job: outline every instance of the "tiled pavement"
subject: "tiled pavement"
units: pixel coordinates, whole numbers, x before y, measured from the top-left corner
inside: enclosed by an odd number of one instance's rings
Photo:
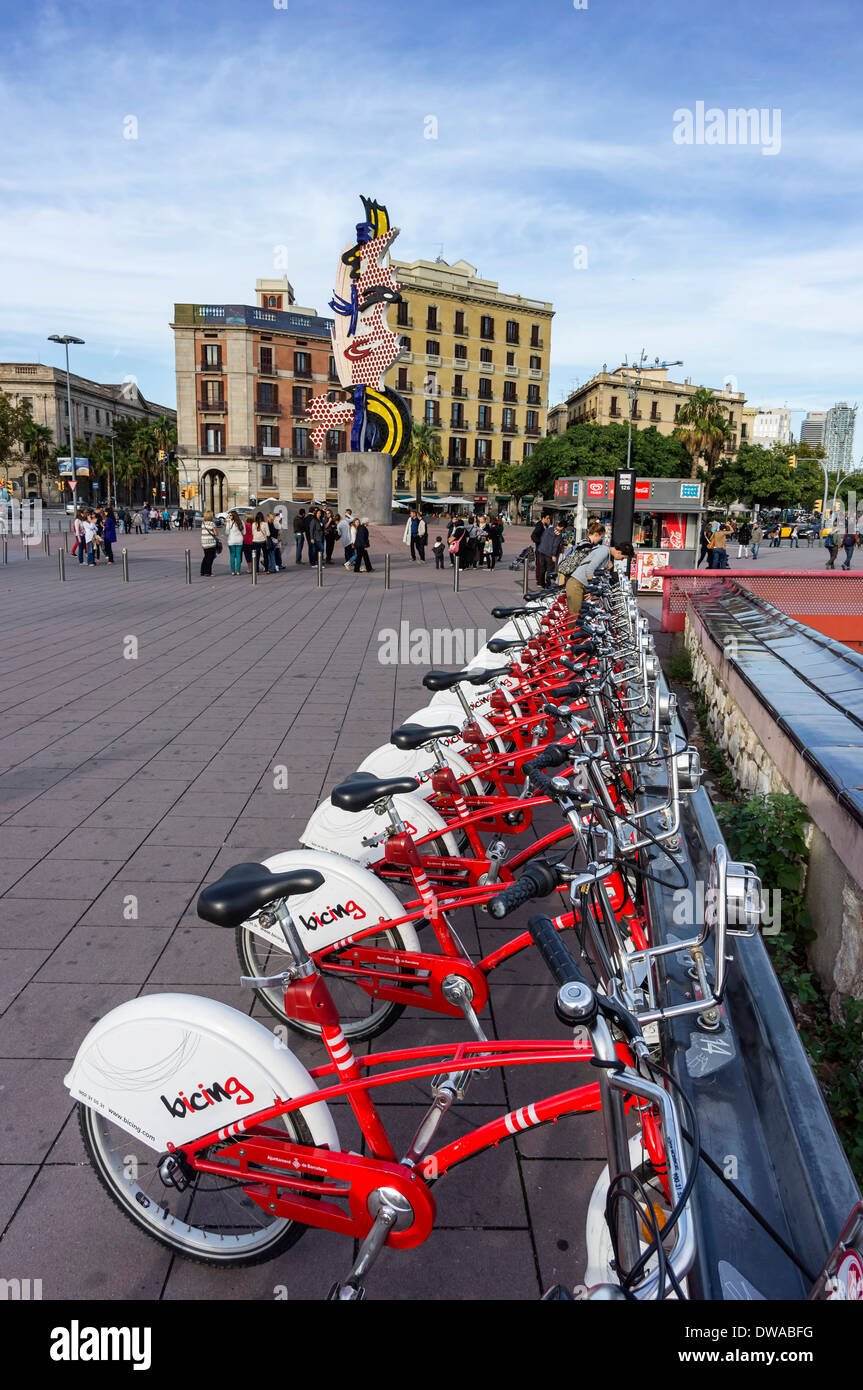
[[[111,1007],[140,993],[176,989],[213,996],[272,1023],[239,985],[232,935],[198,923],[193,907],[200,887],[232,863],[290,848],[320,797],[426,699],[417,666],[378,664],[378,631],[407,619],[413,627],[493,628],[491,605],[516,600],[518,577],[507,569],[464,574],[458,596],[447,573],[409,563],[397,528],[372,531],[374,574],[354,577],[335,565],[319,591],[308,565],[260,581],[229,577],[223,555],[210,582],[198,578],[198,544],[180,535],[129,537],[131,583],[123,585],[119,565],[86,571],[70,560],[66,584],[58,583],[56,555],[24,557],[10,543],[11,563],[0,572],[0,709],[0,1105],[0,1277],[42,1278],[45,1298],[271,1298],[281,1284],[293,1299],[318,1299],[349,1266],[351,1249],[341,1237],[310,1230],[293,1251],[268,1264],[226,1273],[176,1259],[137,1231],[107,1199],[86,1164],[63,1074],[88,1026]],[[369,1282],[370,1298],[533,1298],[552,1282],[584,1277],[584,1207],[602,1162],[601,1124],[592,1116],[544,1128],[457,1167],[435,1190],[439,1222],[428,1243],[415,1252],[385,1252]],[[499,971],[487,1016],[498,1036],[558,1036],[550,988],[535,957],[525,955]],[[573,1073],[556,1068],[479,1079],[446,1124],[441,1142],[505,1109],[573,1083]],[[374,1048],[451,1039],[458,1025],[407,1012]],[[427,1098],[418,1086],[394,1092],[384,1111],[398,1141],[408,1141]],[[458,927],[472,948],[490,949],[518,926],[493,926],[484,918]],[[299,1039],[294,1048],[309,1066],[322,1060],[319,1047]],[[344,1142],[356,1145],[357,1133],[342,1105],[337,1114]],[[274,765],[289,768],[289,791],[273,790]],[[384,591],[382,550],[392,550],[392,589]],[[194,583],[184,584],[183,549],[192,544]],[[508,533],[507,561],[523,543],[524,532]],[[124,901],[137,897],[137,921],[124,920]]]

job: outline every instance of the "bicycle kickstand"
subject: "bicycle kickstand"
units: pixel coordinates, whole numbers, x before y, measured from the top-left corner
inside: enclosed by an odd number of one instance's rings
[[[374,1223],[361,1244],[353,1266],[344,1283],[335,1282],[327,1295],[327,1301],[348,1301],[365,1299],[366,1293],[362,1282],[379,1256],[391,1231],[402,1229],[411,1223],[414,1213],[409,1203],[397,1190],[390,1188],[378,1188],[369,1196],[369,1207],[371,1211],[377,1205]]]

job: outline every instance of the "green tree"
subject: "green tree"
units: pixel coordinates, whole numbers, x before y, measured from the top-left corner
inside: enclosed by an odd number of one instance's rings
[[[514,464],[497,463],[488,471],[487,478],[490,487],[500,492],[510,494],[517,503],[524,497],[535,493],[535,472],[531,458],[520,463]]]
[[[555,480],[560,477],[606,476],[626,465],[628,432],[626,424],[577,423],[569,426],[563,434],[547,436],[538,442],[533,454],[523,465],[526,470],[524,491],[550,498],[553,494]],[[687,451],[679,439],[661,434],[654,425],[642,430],[633,430],[631,463],[637,474],[643,477],[686,476],[689,466]]]
[[[434,426],[425,422],[415,422],[412,426],[410,444],[404,460],[403,466],[415,488],[415,499],[417,510],[421,505],[422,487],[425,479],[433,470],[441,466],[442,459],[440,435]]]
[[[10,396],[0,391],[0,472],[7,477],[10,471],[9,465],[14,461],[16,465],[20,462],[22,449],[27,428],[32,422],[29,404],[16,405]]]
[[[29,418],[23,432],[22,443],[30,464],[37,473],[38,477],[39,496],[44,502],[44,481],[46,476],[57,476],[56,454],[52,432],[47,426],[39,424]]]
[[[788,508],[798,506],[811,508],[816,497],[820,496],[823,476],[820,469],[810,459],[797,457],[796,467],[790,466],[796,452],[793,445],[775,445],[771,450],[744,440],[734,458],[722,460],[711,477],[710,497],[727,505],[737,500],[752,506],[756,502],[766,507]]]

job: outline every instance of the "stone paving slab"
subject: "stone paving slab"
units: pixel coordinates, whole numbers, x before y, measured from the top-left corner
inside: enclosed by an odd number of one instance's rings
[[[421,686],[422,666],[379,664],[380,635],[385,628],[452,628],[493,633],[492,605],[518,601],[520,577],[507,569],[465,572],[456,595],[450,572],[410,563],[399,527],[372,529],[373,576],[328,566],[320,590],[311,567],[294,565],[254,586],[246,575],[234,582],[220,556],[211,580],[198,577],[198,541],[179,535],[128,536],[130,583],[123,584],[121,566],[88,569],[68,560],[66,584],[59,583],[57,555],[15,553],[0,571],[0,710],[0,945],[4,992],[0,997],[0,1276],[43,1277],[45,1298],[242,1299],[319,1299],[350,1264],[351,1246],[327,1232],[309,1231],[294,1250],[268,1264],[230,1273],[176,1259],[134,1229],[108,1199],[85,1163],[76,1117],[61,1081],[76,1047],[94,1021],[126,998],[176,989],[221,1000],[274,1028],[275,1020],[240,985],[233,933],[202,925],[193,910],[200,887],[233,863],[291,848],[321,797],[429,697]],[[584,1208],[604,1153],[600,1117],[580,1116],[523,1136],[452,1170],[436,1191],[440,1221],[425,1248],[385,1254],[369,1282],[370,1297],[402,1299],[534,1299],[549,1282],[582,1278]],[[550,983],[527,953],[501,969],[486,1016],[493,1036],[558,1036]],[[563,1068],[511,1069],[479,1079],[447,1122],[442,1143],[516,1105],[589,1078]],[[408,1011],[365,1051],[451,1040],[460,1033],[454,1022]],[[400,1142],[411,1136],[429,1096],[418,1082],[389,1092],[383,1110]],[[487,952],[511,933],[467,912],[457,927],[471,950]],[[319,1042],[290,1034],[290,1044],[308,1067],[323,1061]],[[344,1102],[332,1107],[342,1135],[359,1143],[357,1128]],[[524,545],[526,532],[507,533],[507,560]],[[193,555],[193,584],[184,584],[185,544]],[[383,553],[391,555],[392,589],[384,590]],[[288,773],[288,788],[276,790],[279,768]]]

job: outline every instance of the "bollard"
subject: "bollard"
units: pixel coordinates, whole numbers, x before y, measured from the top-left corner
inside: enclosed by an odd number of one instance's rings
[[[191,559],[191,554],[189,549],[185,549],[185,570],[186,584],[192,584]]]
[[[2,562],[5,566],[8,562],[8,542],[4,537],[2,544]]]
[[[43,532],[43,547],[46,555],[51,555],[50,538],[50,534],[47,530]]]
[[[22,537],[22,544],[24,556],[25,559],[29,559],[29,546],[26,538]]]
[[[65,568],[65,551],[61,549],[58,552],[59,574],[59,580],[64,583],[66,579]]]
[[[385,590],[390,589],[391,585],[391,573],[390,575],[391,558],[389,553],[386,553],[384,559],[384,586]]]
[[[453,569],[453,592],[459,592],[460,580],[460,566],[458,553],[456,554]]]
[[[317,587],[323,587],[323,557],[319,554],[317,557]]]
[[[258,581],[258,572],[257,568],[258,556],[258,551],[253,551],[251,568],[252,584],[256,585]]]
[[[122,552],[123,582],[129,583],[128,550],[124,547],[123,547]]]
[[[523,562],[523,574],[522,593],[524,597],[527,594],[529,586],[528,582],[529,564],[529,560],[526,555]]]
[[[69,544],[69,531],[64,529],[63,533],[63,537],[64,551],[68,554]]]

